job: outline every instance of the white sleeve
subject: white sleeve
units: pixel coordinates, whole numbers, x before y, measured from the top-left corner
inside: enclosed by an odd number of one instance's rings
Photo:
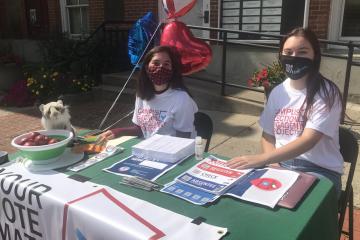
[[[140,98],[136,96],[135,105],[133,116],[132,121],[134,124],[139,125],[137,121],[137,117],[139,106],[139,104]]]
[[[337,133],[340,123],[341,111],[342,109],[340,100],[337,98],[334,103],[330,110],[327,108],[325,103],[320,99],[315,102],[313,106],[312,111],[307,121],[305,128],[309,128],[314,129],[330,137],[334,137],[334,133]]]
[[[198,108],[196,104],[190,96],[185,92],[179,94],[179,98],[177,98],[178,102],[175,102],[174,121],[173,126],[175,130],[183,132],[192,132],[194,128],[194,115],[198,110]]]
[[[259,123],[264,132],[273,136],[275,135],[274,132],[274,125],[275,115],[274,96],[276,94],[271,94],[262,113],[260,117]]]

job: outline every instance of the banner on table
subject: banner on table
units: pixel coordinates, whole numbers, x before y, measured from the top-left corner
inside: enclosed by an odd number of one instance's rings
[[[0,167],[0,238],[4,240],[41,239],[62,240],[119,239],[197,239],[196,235],[201,236],[205,239],[219,239],[226,234],[227,229],[214,226],[204,223],[198,225],[191,223],[192,219],[159,207],[139,199],[121,193],[105,186],[94,186],[89,182],[82,183],[69,178],[64,174],[53,171],[42,172],[42,174],[33,174],[18,163]]]

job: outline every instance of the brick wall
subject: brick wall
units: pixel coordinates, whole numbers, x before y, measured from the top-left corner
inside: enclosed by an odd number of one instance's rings
[[[154,0],[125,0],[124,3],[124,20],[127,21],[134,21],[138,19],[145,14],[150,11],[155,15],[153,16],[158,16],[158,1]]]
[[[104,1],[106,0],[89,0],[89,7],[88,11],[89,15],[89,22],[90,32],[91,32],[97,28],[104,20]]]
[[[330,1],[332,0],[311,0],[310,2],[309,13],[309,17],[308,26],[316,33],[319,38],[326,39],[328,34],[329,21],[330,9]]]
[[[48,0],[48,8],[49,26],[49,33],[58,33],[62,31],[61,26],[61,20],[60,9],[59,0]]]
[[[219,27],[218,24],[220,15],[219,17],[218,15],[218,8],[219,10],[218,1],[216,0],[210,0],[210,27],[214,27],[215,28]],[[213,38],[217,38],[217,32],[212,32],[214,31],[210,32],[210,37]]]

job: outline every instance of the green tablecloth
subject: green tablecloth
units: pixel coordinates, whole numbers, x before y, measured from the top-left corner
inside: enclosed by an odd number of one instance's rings
[[[109,166],[123,158],[131,155],[131,146],[140,141],[139,139],[133,139],[121,145],[127,149],[124,152],[81,171],[77,173],[66,171],[63,172],[70,175],[77,174],[90,178],[91,182],[109,186],[117,190],[127,194],[147,201],[180,214],[193,218],[202,217],[206,219],[206,223],[212,224],[223,227],[227,227],[229,232],[224,239],[232,239],[236,240],[243,239],[274,239],[278,240],[285,239],[324,239],[329,240],[334,239],[338,239],[337,222],[337,201],[335,191],[330,181],[326,179],[322,179],[318,181],[298,207],[293,210],[278,207],[272,209],[228,197],[221,197],[215,203],[208,206],[198,206],[187,202],[173,196],[158,192],[149,192],[125,186],[119,184],[121,177],[107,172],[102,171],[102,169]],[[193,158],[185,161],[172,170],[161,177],[156,181],[162,184],[170,182],[179,174],[194,165],[197,161]]]

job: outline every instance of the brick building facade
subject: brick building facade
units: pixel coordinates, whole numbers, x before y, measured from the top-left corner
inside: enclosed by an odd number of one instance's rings
[[[65,6],[68,1],[62,0],[36,0],[31,2],[37,2],[42,5],[42,9],[36,9],[36,14],[45,11],[46,13],[40,13],[39,26],[31,26],[28,13],[30,10],[28,7],[30,0],[4,0],[0,2],[0,37],[27,38],[34,38],[34,32],[39,36],[64,31],[68,32],[73,29],[69,26],[67,11],[72,11],[69,6]],[[72,0],[71,2],[88,2],[84,5],[77,6],[82,9],[81,16],[83,19],[83,26],[77,26],[74,31],[90,33],[105,20],[108,20],[115,17],[117,20],[134,21],[149,11],[153,11],[154,15],[158,15],[158,7],[162,1],[146,0],[125,0],[121,1],[115,0],[81,0]],[[308,5],[308,12],[305,18],[307,18],[307,25],[317,33],[320,38],[326,39],[329,35],[330,21],[333,5],[338,4],[330,0],[304,0]],[[210,27],[219,27],[219,12],[220,7],[218,3],[222,2],[218,0],[210,0]],[[38,31],[35,27],[44,28]],[[211,34],[211,37],[216,37],[216,34]],[[338,13],[344,9],[339,9]],[[334,41],[340,39],[330,39]],[[31,28],[36,29],[32,32]],[[346,0],[338,0],[341,2]],[[107,9],[104,5],[108,5]]]
[[[309,11],[308,24],[309,28],[316,32],[319,38],[326,39],[328,35],[329,20],[330,8],[330,0],[314,0],[310,1]]]

